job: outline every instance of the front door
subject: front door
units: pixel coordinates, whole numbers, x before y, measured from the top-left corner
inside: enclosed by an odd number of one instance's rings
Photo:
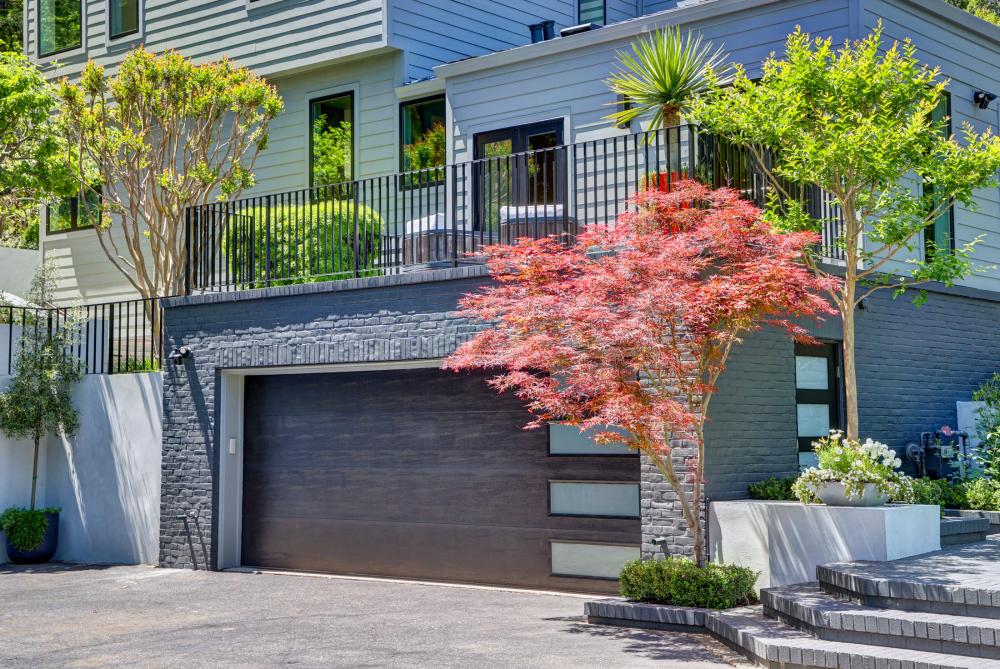
[[[559,119],[475,134],[475,157],[476,229],[482,231],[498,231],[505,227],[527,233],[532,226],[564,219],[566,198],[566,150],[563,146],[563,120]]]

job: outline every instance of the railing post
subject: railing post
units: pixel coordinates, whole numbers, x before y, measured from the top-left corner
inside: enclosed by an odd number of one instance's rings
[[[265,207],[265,256],[264,279],[265,287],[270,287],[271,283],[271,221],[272,195],[267,195]]]
[[[192,242],[192,216],[191,207],[185,207],[185,228],[184,237],[185,257],[184,280],[184,295],[191,295],[192,252],[191,244]]]
[[[457,193],[458,182],[456,165],[445,166],[446,174],[450,167],[451,175],[451,190],[450,194],[451,204],[451,216],[452,248],[452,259],[453,267],[458,267],[459,250],[458,247],[459,234],[458,236]],[[449,196],[446,185],[446,198]]]
[[[353,263],[354,277],[358,278],[360,275],[359,256],[360,252],[359,237],[359,222],[358,213],[359,203],[358,192],[360,182],[353,182],[351,190],[352,192],[354,232],[353,237]]]
[[[111,303],[109,306],[109,312],[107,324],[108,347],[107,368],[107,374],[114,374],[114,333],[115,311],[115,303]]]

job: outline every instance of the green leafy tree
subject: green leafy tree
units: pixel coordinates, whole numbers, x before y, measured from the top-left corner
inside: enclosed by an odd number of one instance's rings
[[[353,137],[351,123],[345,120],[332,127],[324,116],[320,116],[313,123],[313,186],[320,186],[338,184],[351,180],[352,146]]]
[[[52,119],[56,103],[53,91],[38,69],[22,53],[0,52],[0,166],[0,245],[24,245],[19,242],[33,226],[37,226],[37,212],[39,205],[73,191],[75,181],[62,153],[58,134]]]
[[[879,290],[890,289],[897,295],[931,280],[950,284],[976,270],[970,258],[976,239],[953,250],[932,247],[923,259],[916,252],[923,234],[955,200],[971,208],[975,190],[993,184],[1000,164],[1000,140],[988,131],[979,135],[966,125],[960,141],[944,134],[944,121],[932,118],[948,83],[940,78],[939,71],[921,65],[909,40],[883,51],[881,25],[871,35],[835,50],[828,39],[813,39],[799,29],[788,37],[784,59],[772,57],[764,62],[762,79],[753,82],[740,68],[731,87],[717,86],[695,103],[694,116],[710,131],[751,152],[773,190],[768,216],[780,229],[822,231],[829,222],[808,216],[802,196],[806,186],[815,185],[830,194],[844,218],[838,243],[845,261],[842,269],[824,265],[818,252],[807,259],[816,275],[843,277],[829,295],[842,317],[847,438],[859,437],[854,313],[863,300]],[[933,188],[913,189],[913,176]],[[916,291],[918,304],[925,297]]]
[[[91,60],[84,69],[78,85],[65,80],[60,85],[61,125],[78,166],[77,183],[80,192],[95,182],[103,184],[100,223],[94,227],[106,256],[145,299],[181,293],[184,286],[185,252],[185,211],[188,207],[232,199],[254,184],[253,168],[259,155],[267,147],[269,124],[284,108],[275,87],[247,69],[226,61],[197,64],[172,51],[157,56],[140,47],[125,56],[113,77]],[[204,238],[221,240],[224,217],[218,217],[216,234]]]
[[[712,72],[717,77],[722,75],[729,69],[724,64],[726,56],[722,49],[713,50],[711,43],[703,43],[700,35],[682,34],[679,27],[668,27],[653,32],[632,44],[632,52],[620,51],[617,55],[619,69],[605,81],[612,92],[625,97],[628,103],[625,108],[606,117],[620,126],[651,113],[650,131],[678,125],[682,114],[689,112],[689,102],[713,83]]]
[[[0,0],[0,51],[22,52],[23,7],[23,0]]]
[[[1000,0],[945,0],[948,2],[968,12],[981,19],[1000,25]]]
[[[78,415],[72,403],[72,391],[81,374],[79,362],[71,351],[80,320],[79,315],[71,312],[55,328],[47,317],[48,310],[39,310],[25,325],[19,341],[14,373],[7,391],[0,394],[0,429],[11,439],[33,439],[34,449],[30,509],[35,510],[40,443],[43,436],[58,432],[71,437],[78,429]],[[34,304],[42,305],[50,303],[55,288],[53,271],[50,265],[43,265],[33,282],[26,298]]]

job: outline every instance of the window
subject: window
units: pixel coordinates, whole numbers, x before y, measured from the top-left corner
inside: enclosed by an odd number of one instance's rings
[[[139,32],[139,0],[109,0],[109,32],[112,40]]]
[[[595,481],[549,481],[550,514],[560,516],[584,516],[614,518],[640,518],[639,484],[635,483]]]
[[[603,26],[606,21],[606,15],[605,0],[579,0],[579,20],[581,24],[591,23]]]
[[[839,359],[837,344],[823,344],[816,346],[795,344],[796,418],[800,465],[815,464],[812,444],[818,437],[826,436],[830,430],[841,428]]]
[[[446,152],[445,99],[443,95],[436,97],[402,103],[400,108],[401,114],[401,151],[400,160],[401,170],[405,172],[442,166],[446,164]]]
[[[38,25],[39,55],[43,57],[82,46],[82,0],[38,0]]]
[[[924,228],[924,242],[925,258],[930,259],[937,250],[953,251],[955,247],[954,232],[954,206],[950,203],[928,227]],[[931,119],[935,124],[942,123],[941,134],[946,137],[950,136],[952,131],[951,124],[950,94],[946,92],[942,96],[937,107],[931,112]],[[929,201],[928,207],[935,209],[941,205],[941,201],[935,198],[933,184],[925,183],[923,189],[925,196]]]
[[[97,187],[87,190],[82,199],[80,196],[65,198],[58,204],[47,207],[47,232],[51,234],[92,228],[100,219],[100,191]],[[84,207],[79,206],[82,200]]]
[[[344,93],[310,100],[310,185],[315,186],[344,183],[353,180],[354,151],[353,134],[353,93]]]
[[[637,456],[637,451],[628,448],[624,443],[601,445],[593,440],[592,435],[603,430],[592,428],[583,432],[575,426],[558,423],[549,423],[549,455],[558,455]],[[625,433],[621,428],[609,426],[606,430]]]
[[[628,562],[639,559],[640,551],[639,546],[612,545],[564,541],[554,541],[550,543],[551,557],[551,570],[554,575],[617,579],[622,568]]]

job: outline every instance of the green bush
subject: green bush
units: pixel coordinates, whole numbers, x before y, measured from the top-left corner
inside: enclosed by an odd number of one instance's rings
[[[913,493],[912,502],[918,504],[929,504],[938,505],[944,508],[966,508],[966,485],[961,482],[955,482],[948,479],[930,479],[925,477],[913,480]]]
[[[355,249],[357,249],[357,271],[359,276],[371,276],[378,273],[380,251],[382,246],[382,219],[373,209],[344,200],[327,199],[305,204],[287,204],[272,200],[272,206],[249,210],[230,219],[224,254],[232,260],[231,272],[235,283],[263,285],[268,276],[272,285],[285,285],[355,277]]]
[[[761,500],[790,501],[797,499],[791,487],[797,478],[797,475],[790,476],[781,478],[774,476],[766,480],[752,483],[748,486],[749,498]]]
[[[0,516],[0,530],[5,534],[12,545],[19,550],[28,551],[38,548],[43,541],[45,532],[48,526],[47,513],[58,513],[60,509],[54,507],[34,510],[17,507],[12,507],[5,510]]]
[[[669,557],[661,560],[635,561],[625,564],[620,575],[620,594],[629,600],[668,605],[720,609],[756,603],[755,583],[758,573],[748,568],[734,565],[709,564],[700,568],[690,559]]]
[[[975,510],[1000,511],[1000,481],[994,479],[980,478],[969,481],[964,484],[965,492],[965,504],[963,508]]]

